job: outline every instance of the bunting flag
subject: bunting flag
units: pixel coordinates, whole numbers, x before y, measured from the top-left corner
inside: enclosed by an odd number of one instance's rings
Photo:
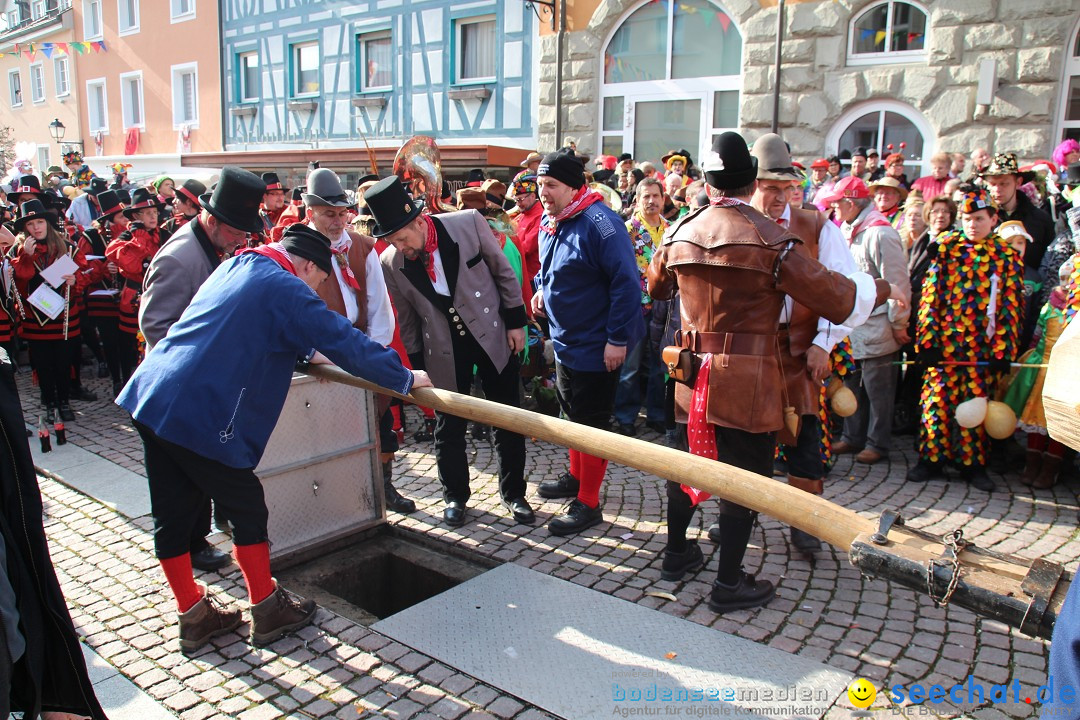
[[[40,52],[47,58],[52,58],[54,53],[65,54],[87,54],[91,52],[99,53],[109,51],[104,41],[93,41],[89,42],[33,43],[23,46],[16,44],[13,52],[0,53],[0,58],[5,55],[22,54],[29,60],[33,60],[35,55]]]
[[[727,33],[732,21],[730,17],[726,14],[722,12],[718,11],[716,14],[717,18],[719,21],[724,32]]]

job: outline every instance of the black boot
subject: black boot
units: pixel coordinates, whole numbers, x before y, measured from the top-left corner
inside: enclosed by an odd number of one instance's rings
[[[686,573],[695,571],[701,568],[704,563],[703,554],[697,541],[687,541],[685,550],[681,552],[676,552],[670,549],[665,550],[661,572],[661,578],[666,581],[677,581],[682,580]]]
[[[964,466],[961,471],[962,477],[970,483],[974,488],[987,492],[991,492],[995,489],[995,484],[989,477],[984,466],[980,465],[973,465],[971,466]]]
[[[740,571],[740,576],[734,584],[728,585],[718,581],[714,583],[708,602],[709,608],[718,614],[733,610],[756,607],[765,605],[775,595],[775,589],[771,582],[762,580],[757,580],[754,575]]]
[[[906,480],[909,482],[915,482],[919,483],[926,482],[932,479],[940,479],[943,477],[942,472],[942,464],[939,462],[931,462],[926,460],[920,459],[914,467],[907,473]]]
[[[792,526],[790,529],[791,540],[794,547],[800,551],[806,553],[813,553],[820,549],[822,545],[821,541],[812,535]]]
[[[415,502],[401,495],[392,484],[392,460],[388,460],[383,465],[384,495],[387,509],[403,514],[413,513],[416,509]]]
[[[414,440],[421,442],[431,442],[434,438],[434,433],[436,422],[435,418],[425,418],[423,428],[414,434]]]

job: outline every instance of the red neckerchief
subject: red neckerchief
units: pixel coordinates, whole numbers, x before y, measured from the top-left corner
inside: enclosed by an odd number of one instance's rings
[[[290,258],[284,248],[280,243],[272,243],[252,248],[243,248],[236,251],[235,255],[238,256],[245,253],[253,253],[267,257],[275,261],[284,269],[295,276],[297,274],[294,266]]]
[[[358,292],[361,290],[349,263],[348,253],[351,247],[351,238],[345,242],[341,243],[336,247],[331,246],[332,253],[346,283],[350,288]]]
[[[425,262],[425,269],[429,278],[432,283],[436,283],[436,275],[433,252],[438,249],[437,234],[434,222],[428,213],[423,215],[426,223],[426,237],[424,251],[426,255]]]
[[[710,205],[714,207],[735,207],[739,205],[747,205],[744,201],[735,198],[723,196],[717,196],[713,197],[710,197]]]
[[[707,421],[707,411],[711,354],[704,354],[695,381],[688,415],[687,432],[688,447],[691,454],[714,460],[718,458],[715,430]],[[684,484],[680,488],[690,496],[693,505],[697,505],[701,501],[708,498],[710,494]]]
[[[566,207],[554,218],[547,214],[541,218],[541,228],[550,234],[555,235],[558,223],[574,217],[582,212],[594,203],[603,201],[603,196],[598,192],[591,189],[588,185],[583,185],[575,194]]]

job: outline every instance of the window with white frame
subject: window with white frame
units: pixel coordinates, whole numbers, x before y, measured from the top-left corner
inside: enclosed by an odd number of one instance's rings
[[[123,126],[126,130],[133,127],[144,128],[143,86],[142,71],[137,72],[121,74],[120,79],[121,103]]]
[[[929,159],[935,151],[936,136],[931,125],[918,110],[907,104],[891,100],[880,100],[855,106],[839,118],[826,135],[826,154],[834,154],[859,147],[875,148],[882,159],[892,152],[900,152],[905,157],[905,173],[909,179],[929,174]]]
[[[21,72],[17,69],[8,71],[9,98],[11,107],[17,107],[23,105],[23,99],[21,77]]]
[[[138,32],[139,30],[139,0],[117,0],[118,4],[118,31],[121,36]]]
[[[106,83],[104,77],[86,82],[87,94],[88,126],[91,133],[108,132],[108,117]]]
[[[57,97],[63,97],[70,94],[69,61],[68,56],[58,56],[53,58],[55,93]]]
[[[39,62],[30,65],[31,96],[34,103],[42,103],[45,99],[45,85],[43,64]]]
[[[6,16],[7,29],[12,29],[16,27],[19,23],[19,14],[18,10],[12,10],[7,12],[5,18]]]
[[[31,6],[31,18],[35,20],[39,19],[46,14],[45,4],[45,0],[34,0]]]
[[[257,102],[260,97],[260,61],[258,52],[248,52],[237,55],[238,81],[238,102],[243,103]]]
[[[851,65],[882,63],[915,62],[926,59],[926,40],[928,17],[925,8],[915,3],[898,0],[885,0],[869,7],[853,18],[849,32],[848,61]]]
[[[1070,39],[1065,57],[1064,70],[1064,80],[1062,84],[1061,119],[1061,129],[1060,140],[1073,139],[1080,141],[1080,22]]]
[[[85,40],[99,39],[102,35],[103,30],[102,11],[102,0],[83,0],[83,32]]]
[[[170,0],[170,8],[171,20],[175,21],[193,19],[195,16],[195,0]]]
[[[37,168],[40,172],[44,172],[51,164],[50,149],[46,144],[45,146],[39,146],[36,151],[37,157]]]
[[[456,52],[454,60],[455,72],[455,83],[493,81],[496,75],[496,23],[494,15],[457,19],[454,24]]]
[[[172,66],[171,71],[172,78],[173,124],[175,130],[185,125],[191,128],[197,127],[199,121],[198,106],[198,89],[197,62],[180,65]]]
[[[320,93],[320,68],[319,47],[317,42],[295,44],[291,46],[291,93],[293,97],[314,96]]]
[[[380,31],[361,34],[357,36],[357,45],[359,72],[359,91],[389,90],[392,86],[392,67],[393,59],[391,30]]]

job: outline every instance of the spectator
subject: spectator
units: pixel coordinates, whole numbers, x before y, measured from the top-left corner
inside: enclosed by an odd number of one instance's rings
[[[1055,149],[1052,156],[1053,161],[1059,169],[1059,179],[1063,180],[1065,178],[1068,165],[1075,163],[1080,161],[1080,142],[1073,138],[1068,138],[1058,145]]]
[[[835,181],[840,179],[848,174],[843,168],[840,157],[833,155],[827,158],[828,166],[828,174],[831,179]]]
[[[902,185],[906,189],[911,187],[904,171],[905,163],[905,159],[903,155],[899,153],[893,153],[886,157],[884,165],[884,174],[880,177],[890,177],[894,179]]]
[[[806,188],[804,199],[804,203],[816,203],[816,198],[828,182],[829,178],[828,174],[829,164],[825,158],[818,158],[811,164],[810,168],[811,172],[809,182]]]
[[[997,222],[1006,222],[1010,220],[1019,220],[1033,239],[1024,258],[1024,264],[1038,270],[1045,252],[1055,235],[1052,219],[1045,211],[1035,206],[1025,193],[1020,191],[1020,186],[1033,180],[1036,174],[1032,171],[1019,171],[1017,163],[1016,153],[998,153],[993,159],[987,168],[980,173],[989,189],[990,196],[997,208]]]
[[[645,389],[646,427],[660,433],[664,432],[664,375],[658,347],[653,346],[648,337],[644,337],[626,355],[615,396],[614,413],[617,432],[627,436],[636,435],[635,422],[642,404],[642,385]],[[636,195],[637,208],[626,225],[634,250],[640,276],[642,313],[646,324],[652,323],[652,298],[648,295],[646,273],[654,252],[659,246],[668,225],[661,214],[663,203],[663,191],[660,182],[650,179],[640,182]]]
[[[948,153],[940,152],[933,155],[930,160],[931,166],[931,174],[919,178],[913,182],[911,188],[920,192],[925,198],[934,198],[943,193],[944,187],[950,176],[951,159]]]
[[[867,150],[867,162],[864,181],[868,181],[873,179],[879,168],[879,162],[880,158],[878,150],[872,147]]]
[[[886,176],[871,184],[868,189],[873,198],[873,203],[877,210],[894,228],[898,227],[902,219],[901,204],[907,198],[908,192],[894,177]]]
[[[521,248],[524,278],[532,286],[540,268],[538,241],[540,222],[543,212],[543,206],[539,203],[537,179],[535,175],[529,174],[517,177],[513,186],[515,203],[520,211],[514,219],[515,233]]]
[[[894,366],[900,347],[909,340],[907,328],[909,314],[910,280],[899,235],[889,222],[871,203],[869,190],[859,179],[849,179],[843,195],[829,199],[842,221],[841,230],[847,240],[857,268],[875,278],[884,279],[900,290],[901,297],[875,309],[865,323],[854,328],[850,336],[856,369],[845,378],[845,384],[858,398],[858,411],[845,420],[842,440],[832,447],[835,454],[856,452],[855,460],[871,465],[886,457],[890,448],[897,373]]]
[[[975,183],[980,180],[980,175],[990,164],[991,160],[991,156],[985,148],[978,147],[971,153],[972,173],[967,179],[967,183]]]
[[[966,166],[967,159],[963,153],[956,152],[951,155],[950,177],[955,178],[962,178],[964,170]]]
[[[859,147],[852,153],[851,162],[850,175],[866,181],[867,177],[867,150],[863,147]]]

